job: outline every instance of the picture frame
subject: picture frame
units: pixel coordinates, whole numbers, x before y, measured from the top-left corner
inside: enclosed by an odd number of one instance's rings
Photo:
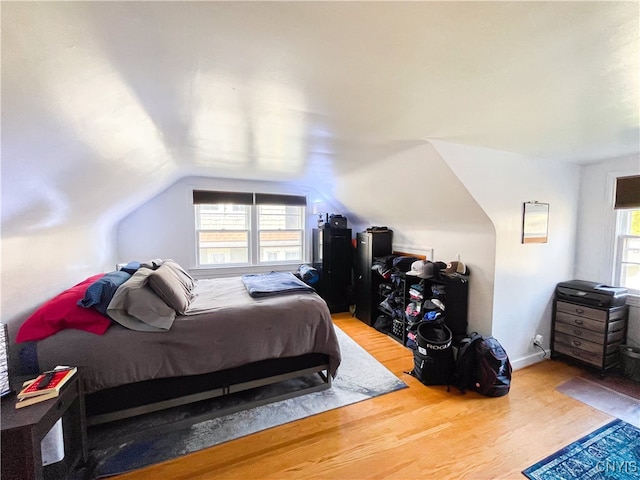
[[[548,237],[549,203],[532,202],[525,202],[523,205],[522,244],[537,243],[547,243]]]

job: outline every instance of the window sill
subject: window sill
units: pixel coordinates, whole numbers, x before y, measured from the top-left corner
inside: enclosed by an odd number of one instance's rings
[[[189,273],[196,279],[202,279],[239,276],[245,274],[251,274],[266,273],[274,271],[284,271],[297,272],[302,263],[296,263],[292,264],[277,264],[253,266],[231,266],[209,267],[195,267],[189,269]]]
[[[640,307],[640,295],[636,294],[629,294],[627,297],[626,304],[630,306],[636,307]]]

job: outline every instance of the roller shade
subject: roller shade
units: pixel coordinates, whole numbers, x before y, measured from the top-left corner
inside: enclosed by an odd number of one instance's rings
[[[302,196],[285,195],[277,194],[267,194],[255,193],[255,205],[277,205],[300,206],[307,206],[306,197]]]
[[[634,176],[618,177],[616,180],[616,188],[614,209],[640,208],[640,175],[636,175]]]
[[[235,192],[205,191],[197,190],[193,190],[193,204],[226,204],[249,205],[253,204],[253,193]]]

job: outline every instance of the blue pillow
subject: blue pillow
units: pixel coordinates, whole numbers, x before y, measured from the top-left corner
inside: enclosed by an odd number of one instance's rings
[[[139,261],[132,261],[119,269],[132,275],[141,267],[141,265]]]
[[[101,278],[90,285],[87,289],[83,298],[78,301],[78,305],[87,308],[92,307],[103,315],[107,316],[107,308],[118,288],[131,277],[130,273],[121,270],[108,273]]]

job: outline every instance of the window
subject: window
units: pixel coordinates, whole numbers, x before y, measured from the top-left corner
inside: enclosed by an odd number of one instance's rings
[[[618,227],[615,270],[616,274],[616,284],[625,287],[632,293],[640,295],[640,209],[618,210]]]
[[[293,261],[302,262],[303,256],[304,232],[304,208],[297,206],[275,205],[258,205],[258,234],[259,258],[260,262]]]
[[[617,211],[617,239],[615,261],[615,279],[616,284],[627,288],[631,294],[640,295],[640,174],[616,178],[614,207]]]
[[[249,263],[250,233],[250,207],[245,205],[221,204],[204,204],[195,206],[196,214],[196,224],[198,248],[198,265],[245,264]]]
[[[305,217],[306,198],[296,196],[226,192],[193,191],[194,202],[197,250],[197,263],[199,267],[252,265],[286,263],[300,263],[304,261]]]

